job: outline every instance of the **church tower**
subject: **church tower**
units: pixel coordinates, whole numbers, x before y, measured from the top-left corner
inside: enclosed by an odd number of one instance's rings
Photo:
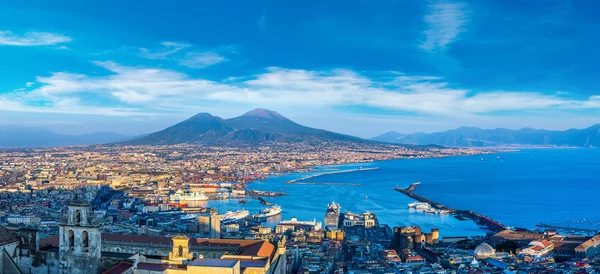
[[[60,273],[83,273],[88,274],[99,273],[100,269],[101,247],[101,234],[99,226],[92,216],[89,203],[82,201],[73,201],[69,204],[67,214],[64,216],[63,221],[59,227],[59,247]]]
[[[169,263],[174,264],[182,264],[193,259],[193,254],[189,252],[189,244],[190,238],[183,236],[176,236],[172,238],[173,242],[172,250],[169,254]]]

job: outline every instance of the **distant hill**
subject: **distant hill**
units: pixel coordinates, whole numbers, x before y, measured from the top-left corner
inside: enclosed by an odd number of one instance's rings
[[[154,145],[188,143],[195,143],[232,145],[239,144],[244,145],[262,143],[272,141],[336,141],[369,142],[360,138],[308,127],[300,125],[274,111],[263,109],[256,109],[237,117],[225,120],[207,113],[201,113],[168,128],[131,141],[124,142],[124,144],[137,145]]]
[[[110,132],[85,134],[79,135],[68,135],[55,133],[49,130],[29,127],[2,127],[0,130],[0,148],[16,148],[39,147],[69,146],[74,145],[84,145],[110,143],[131,139],[132,137]]]
[[[562,131],[543,130],[530,128],[525,128],[517,130],[504,129],[500,128],[496,129],[484,129],[473,127],[461,127],[457,129],[442,132],[430,133],[426,133],[404,134],[392,131],[372,138],[370,139],[376,141],[400,144],[428,145],[432,144],[444,146],[461,147],[505,146],[515,145],[534,146],[562,146],[585,147],[600,147],[600,124],[597,124],[584,129],[573,129]]]

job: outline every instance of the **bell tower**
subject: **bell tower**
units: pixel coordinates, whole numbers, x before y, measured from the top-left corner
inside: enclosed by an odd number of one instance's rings
[[[73,201],[69,204],[67,214],[63,217],[63,221],[59,227],[59,256],[60,264],[59,268],[61,273],[84,273],[86,274],[99,273],[100,269],[101,247],[101,234],[99,226],[92,216],[89,203],[82,201]]]
[[[172,250],[169,254],[169,263],[176,264],[182,264],[187,261],[193,259],[193,254],[189,252],[189,244],[190,238],[183,236],[176,236],[172,238],[173,244]]]

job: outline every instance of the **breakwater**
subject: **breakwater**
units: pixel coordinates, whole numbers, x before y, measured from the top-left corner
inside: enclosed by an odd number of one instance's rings
[[[354,172],[374,170],[379,169],[376,167],[372,167],[374,168],[362,168],[346,170],[341,170],[322,173],[308,176],[292,180],[285,182],[285,184],[298,184],[325,185],[330,185],[351,186],[360,186],[360,184],[348,183],[323,182],[305,182],[305,180],[322,176],[328,175],[345,173]]]
[[[475,212],[470,210],[459,210],[451,208],[427,198],[414,193],[413,191],[420,182],[412,184],[407,188],[400,188],[398,187],[391,189],[400,192],[411,198],[420,202],[428,203],[434,208],[441,210],[447,210],[451,213],[455,214],[458,218],[465,219],[471,219],[479,224],[484,225],[490,229],[490,230],[498,232],[507,229],[507,227],[499,222],[487,216]]]

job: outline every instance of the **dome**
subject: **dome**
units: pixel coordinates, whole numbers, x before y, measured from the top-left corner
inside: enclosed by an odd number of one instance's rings
[[[493,247],[488,244],[484,242],[475,248],[474,253],[474,254],[476,258],[485,258],[492,257],[495,255],[495,251]]]

